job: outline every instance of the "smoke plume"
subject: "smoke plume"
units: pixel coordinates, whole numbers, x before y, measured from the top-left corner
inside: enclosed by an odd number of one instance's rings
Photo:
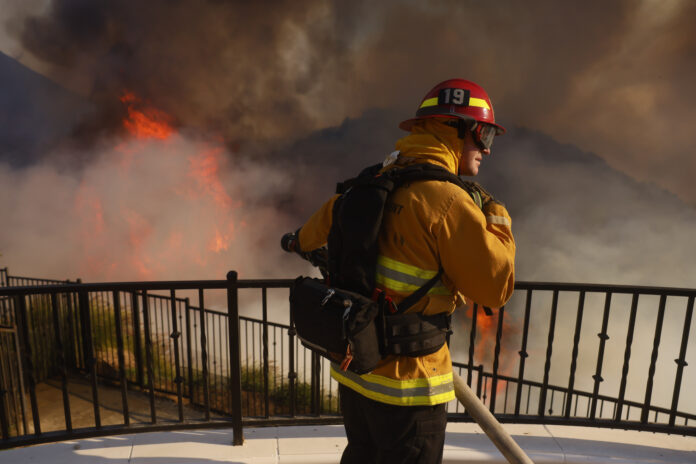
[[[689,173],[694,170],[690,124],[694,119],[694,89],[690,78],[696,69],[695,4],[682,0],[569,4],[549,0],[531,4],[508,1],[495,3],[439,1],[429,2],[344,2],[296,1],[254,2],[184,1],[116,2],[77,0],[56,0],[44,13],[28,15],[25,10],[4,13],[28,56],[40,61],[44,73],[96,101],[103,112],[100,125],[118,125],[119,118],[109,117],[124,87],[147,99],[185,125],[215,130],[235,147],[250,141],[298,139],[317,129],[336,125],[346,117],[358,117],[369,107],[397,108],[405,118],[413,111],[420,97],[436,82],[456,75],[482,83],[492,96],[503,125],[532,127],[600,155],[611,165],[636,178],[655,182],[693,204],[696,200]]]

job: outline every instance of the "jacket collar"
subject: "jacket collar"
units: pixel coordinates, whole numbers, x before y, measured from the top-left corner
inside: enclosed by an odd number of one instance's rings
[[[441,166],[457,175],[462,146],[462,141],[458,138],[456,129],[442,124],[431,119],[421,122],[413,127],[411,133],[396,142],[396,149],[400,151],[399,157],[396,164],[402,166],[417,163],[423,163],[427,162]]]

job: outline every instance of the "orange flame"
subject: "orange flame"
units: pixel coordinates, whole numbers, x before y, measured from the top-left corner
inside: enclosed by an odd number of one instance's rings
[[[151,280],[154,276],[151,261],[145,252],[144,245],[146,241],[153,231],[152,227],[146,219],[135,211],[127,210],[124,213],[124,217],[129,227],[129,244],[132,251],[131,265],[137,272],[140,278]]]
[[[171,126],[172,119],[169,115],[162,111],[152,107],[145,107],[141,109],[135,108],[142,106],[140,99],[130,92],[125,92],[119,100],[127,106],[128,116],[123,122],[124,127],[135,137],[141,139],[145,139],[152,138],[164,140],[174,133],[174,129]]]
[[[232,226],[229,233],[222,234],[217,227],[215,231],[215,236],[209,245],[209,249],[217,253],[224,250],[224,251],[228,250],[232,237],[233,228]]]
[[[499,308],[491,308],[494,315],[488,316],[481,305],[479,305],[476,314],[476,326],[477,340],[475,344],[475,349],[476,357],[486,359],[489,363],[493,358],[495,349],[498,326]],[[516,361],[515,357],[507,355],[503,356],[501,352],[500,363],[498,370],[499,374],[508,375],[514,367]],[[518,332],[518,328],[510,324],[504,316],[502,331],[508,338],[514,333]],[[469,304],[466,313],[469,318],[473,318],[473,304]],[[497,389],[497,394],[504,390],[505,386],[504,382],[499,382]]]
[[[221,263],[225,253],[231,251],[238,227],[245,228],[245,223],[232,214],[241,203],[229,195],[224,183],[225,159],[221,140],[211,139],[210,144],[192,143],[188,140],[168,139],[176,133],[172,117],[160,110],[150,106],[132,92],[125,91],[119,99],[127,111],[122,123],[129,136],[114,148],[124,178],[130,179],[131,170],[142,165],[137,160],[146,154],[161,153],[165,142],[172,159],[166,162],[175,164],[156,184],[157,192],[172,192],[185,197],[185,214],[196,214],[198,207],[205,218],[198,227],[190,229],[171,217],[156,214],[148,207],[152,197],[143,203],[125,203],[126,198],[109,198],[109,202],[101,203],[107,193],[99,184],[84,184],[75,199],[75,210],[81,219],[83,243],[85,248],[83,262],[89,274],[103,278],[109,273],[114,275],[135,274],[140,280],[154,280],[181,263],[193,264],[210,272],[211,264]],[[110,219],[115,227],[109,227],[106,219]],[[167,195],[173,201],[182,200]],[[156,158],[147,160],[156,163]],[[114,241],[122,243],[120,248]]]
[[[496,331],[497,331],[497,317],[488,316],[479,304],[476,315],[476,325],[477,339],[475,347],[475,351],[486,358],[490,356],[494,351]],[[466,314],[469,318],[473,318],[473,304],[469,304]],[[494,314],[498,314],[498,310],[494,308]]]
[[[233,203],[231,197],[227,194],[226,190],[219,177],[222,148],[217,147],[202,152],[196,156],[189,158],[190,169],[189,174],[195,181],[199,191],[212,197],[216,206],[223,210],[231,209]]]

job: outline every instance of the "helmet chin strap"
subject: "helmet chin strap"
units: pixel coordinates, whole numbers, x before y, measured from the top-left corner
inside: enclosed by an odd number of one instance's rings
[[[457,125],[458,137],[463,140],[465,139],[468,131],[470,130],[468,122],[462,119],[458,119],[457,121]]]

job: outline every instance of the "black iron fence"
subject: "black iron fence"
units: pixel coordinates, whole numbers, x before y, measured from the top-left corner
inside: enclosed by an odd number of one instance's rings
[[[686,376],[687,358],[696,363],[694,343],[689,344],[692,331],[695,290],[687,289],[573,284],[517,282],[515,297],[492,317],[492,351],[484,363],[476,365],[476,322],[471,325],[467,363],[453,363],[465,375],[470,385],[474,382],[481,397],[501,421],[571,424],[669,432],[696,435],[696,396],[681,393],[696,389],[696,377],[693,372]],[[480,321],[476,315],[478,308],[474,307],[472,321]]]
[[[288,319],[287,290],[292,280],[236,280],[236,273],[230,273],[227,280],[88,284],[15,278],[0,270],[5,287],[0,289],[3,323],[0,335],[2,448],[61,439],[137,431],[198,427],[232,426],[236,443],[241,443],[244,425],[340,423],[337,389],[326,362],[301,346]],[[689,346],[695,290],[683,289],[518,282],[512,301],[500,309],[472,307],[455,313],[455,332],[450,345],[455,367],[502,422],[555,423],[625,428],[696,435],[696,398],[681,393],[696,389],[696,377],[686,369],[690,361],[696,364],[694,342]],[[451,421],[471,420],[455,402],[448,405]]]

